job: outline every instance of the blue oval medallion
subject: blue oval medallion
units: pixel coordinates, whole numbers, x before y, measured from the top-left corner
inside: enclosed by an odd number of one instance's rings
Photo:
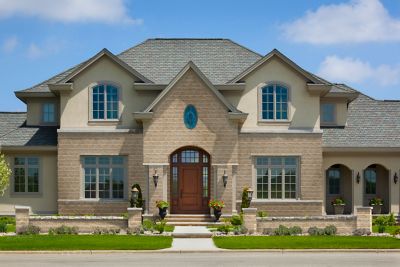
[[[192,129],[196,127],[198,119],[198,117],[196,109],[193,105],[190,104],[185,108],[184,113],[184,121],[185,125],[188,129]]]

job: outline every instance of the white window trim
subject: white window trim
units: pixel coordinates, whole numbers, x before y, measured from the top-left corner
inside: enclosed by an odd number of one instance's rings
[[[319,105],[321,105],[320,110],[320,124],[324,126],[333,126],[337,125],[337,107],[336,103],[330,102],[323,102]],[[333,121],[323,121],[323,110],[322,106],[326,104],[329,104],[333,106]]]
[[[289,85],[279,81],[271,81],[260,84],[257,89],[257,93],[258,111],[257,110],[258,116],[258,121],[263,123],[282,123],[286,124],[291,122],[291,88]],[[262,114],[263,111],[262,106],[262,89],[268,86],[273,85],[274,87],[278,85],[284,87],[288,90],[287,109],[287,119],[276,119],[276,91],[274,88],[274,119],[263,119]]]
[[[42,176],[43,171],[42,162],[42,158],[37,155],[17,155],[11,158],[12,162],[11,162],[10,166],[12,170],[12,173],[10,185],[10,195],[13,196],[41,196],[42,194],[43,183]],[[28,184],[27,162],[26,158],[37,158],[38,160],[38,172],[39,170],[38,179],[38,190],[39,188],[38,192],[27,192]],[[24,166],[25,170],[25,192],[15,192],[15,183],[14,168],[16,167],[15,162],[15,158],[25,158],[25,162]]]
[[[58,107],[57,103],[54,101],[47,101],[43,103],[42,102],[41,109],[41,116],[40,120],[42,125],[51,125],[49,126],[57,125],[58,123],[58,113],[59,115]],[[46,104],[53,104],[54,106],[54,121],[50,122],[46,122],[44,119],[44,108]]]
[[[80,159],[81,167],[81,181],[80,200],[84,201],[99,202],[119,202],[128,200],[129,191],[128,190],[129,186],[128,185],[128,168],[127,170],[128,162],[127,164],[128,159],[128,155],[95,155],[89,154],[91,155],[81,155]],[[97,158],[102,157],[114,157],[119,156],[124,158],[124,163],[121,165],[114,165],[110,162],[109,166],[111,170],[113,166],[123,166],[124,183],[123,198],[99,198],[99,167],[106,165],[99,164]],[[96,157],[96,164],[89,166],[96,168],[96,198],[85,198],[85,169],[84,158],[87,157]],[[112,196],[112,170],[110,176],[110,196]]]
[[[111,81],[99,81],[89,85],[88,95],[89,105],[89,112],[88,116],[89,118],[89,122],[87,123],[91,124],[96,125],[96,123],[107,123],[116,124],[121,121],[122,100],[122,89],[121,91],[122,86],[118,83]],[[118,118],[116,119],[107,119],[107,110],[106,93],[106,89],[105,92],[105,96],[104,119],[94,119],[93,116],[93,89],[95,86],[99,86],[101,85],[111,85],[117,88],[118,102]]]
[[[299,155],[258,155],[252,157],[252,163],[253,167],[252,170],[252,186],[254,189],[253,199],[257,202],[278,202],[297,201],[301,201],[301,183],[300,185],[301,177],[301,172],[300,174],[301,166],[301,156]],[[257,166],[256,162],[258,157],[295,157],[297,161],[296,172],[296,198],[285,198],[285,181],[284,183],[285,175],[285,171],[283,167],[282,179],[283,183],[282,184],[282,198],[276,199],[278,198],[271,198],[271,168],[267,166],[268,170],[268,198],[257,198]]]

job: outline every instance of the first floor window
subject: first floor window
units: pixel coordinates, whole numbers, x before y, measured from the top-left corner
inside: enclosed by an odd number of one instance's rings
[[[340,169],[338,168],[330,168],[328,171],[328,181],[329,191],[328,189],[329,194],[340,194]]]
[[[256,166],[257,198],[262,199],[295,199],[297,194],[298,161],[297,157],[258,157],[254,160],[256,161]]]
[[[376,184],[377,176],[376,169],[370,168],[365,170],[365,193],[368,194],[376,194]]]
[[[125,177],[124,157],[120,156],[83,156],[84,182],[84,197],[90,199],[90,198],[111,199],[124,199]]]
[[[15,157],[14,160],[14,192],[19,193],[39,193],[39,159],[36,157]]]

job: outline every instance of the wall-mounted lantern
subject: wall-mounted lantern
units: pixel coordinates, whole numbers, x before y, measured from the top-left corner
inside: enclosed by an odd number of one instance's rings
[[[224,173],[222,177],[223,181],[223,183],[224,187],[226,187],[228,180],[228,175],[226,174],[226,170],[224,170]]]
[[[360,178],[360,173],[358,172],[356,177],[356,181],[358,185],[360,182],[361,176]]]
[[[159,175],[157,174],[157,170],[155,170],[155,172],[153,176],[153,180],[155,187],[157,187]]]
[[[397,173],[395,173],[393,179],[394,183],[397,184],[399,178],[398,177]]]
[[[136,207],[136,206],[139,194],[139,190],[135,187],[134,188],[133,187],[131,191],[132,195],[131,193],[131,198],[133,205],[133,207],[137,208]]]
[[[247,191],[247,195],[249,202],[249,206],[252,200],[253,194],[254,191],[250,188],[248,188]]]

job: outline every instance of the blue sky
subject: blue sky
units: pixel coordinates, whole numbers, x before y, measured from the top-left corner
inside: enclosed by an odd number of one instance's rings
[[[148,38],[165,37],[195,37],[199,38],[214,37],[229,38],[263,55],[274,48],[278,49],[302,67],[333,82],[343,82],[377,99],[400,99],[400,0],[351,0],[333,1],[323,0],[295,1],[291,0],[269,1],[258,1],[206,0],[198,1],[176,0],[163,1],[85,0],[34,0],[0,0],[0,75],[2,82],[0,86],[0,111],[25,111],[25,105],[14,96],[14,91],[32,86],[92,56],[104,47],[116,54]]]

